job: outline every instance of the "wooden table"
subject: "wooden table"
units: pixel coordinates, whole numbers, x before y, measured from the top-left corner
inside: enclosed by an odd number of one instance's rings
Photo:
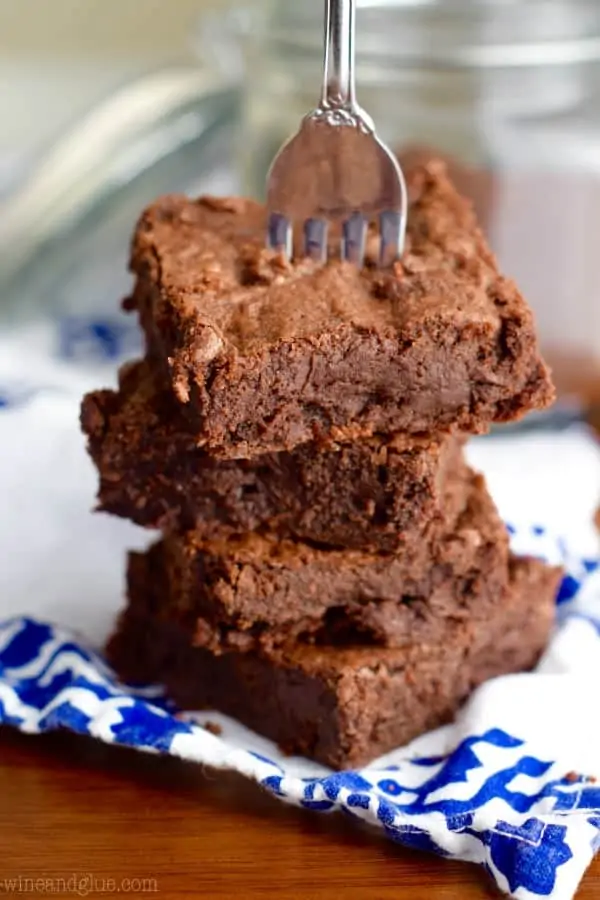
[[[477,900],[499,896],[478,868],[407,851],[339,815],[326,816],[287,807],[237,776],[219,774],[171,759],[147,756],[64,734],[33,738],[0,728],[0,895],[20,897],[63,896],[161,895],[170,898],[263,898],[269,895],[296,900]],[[600,863],[593,864],[578,896],[582,900],[600,897]]]

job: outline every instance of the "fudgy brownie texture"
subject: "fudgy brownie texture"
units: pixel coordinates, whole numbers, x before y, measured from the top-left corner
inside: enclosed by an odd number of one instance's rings
[[[192,644],[209,648],[213,653],[253,651],[299,640],[330,644],[378,644],[384,646],[441,640],[450,620],[486,617],[501,600],[507,588],[509,557],[507,532],[480,477],[470,472],[464,510],[448,532],[411,554],[377,555],[356,551],[321,550],[303,543],[276,540],[251,534],[221,542],[199,543],[196,534],[173,535],[154,545],[146,554],[130,554],[128,578],[132,603],[141,592],[135,586],[150,582],[161,585],[154,613],[158,619],[181,624]]]
[[[251,200],[204,198],[194,201],[178,195],[163,197],[147,209],[138,222],[132,246],[131,267],[136,277],[135,290],[124,306],[138,310],[150,357],[167,372],[175,394],[190,419],[198,443],[217,456],[242,458],[292,448],[312,440],[324,438],[348,442],[378,433],[437,433],[453,427],[468,432],[485,431],[490,423],[515,419],[553,401],[553,387],[538,351],[532,314],[514,284],[502,277],[475,220],[470,204],[455,192],[441,163],[430,162],[407,171],[410,204],[406,248],[402,261],[385,271],[375,266],[376,246],[369,249],[365,268],[334,260],[323,266],[307,259],[290,262],[264,248],[265,209]]]
[[[439,638],[394,649],[377,647],[343,648],[297,644],[259,652],[215,655],[204,649],[192,647],[183,629],[156,618],[153,611],[161,601],[160,587],[151,576],[130,583],[132,605],[122,616],[117,630],[107,649],[109,659],[122,680],[139,683],[162,682],[175,703],[186,709],[216,708],[279,743],[285,750],[311,757],[331,767],[359,766],[451,718],[473,688],[490,677],[526,669],[534,665],[549,636],[559,573],[538,561],[520,558],[511,562],[509,587],[504,600],[482,618],[448,622]]]
[[[159,385],[147,362],[127,366],[121,371],[119,391],[95,391],[83,400],[81,419],[91,455],[100,474],[99,506],[103,510],[163,531],[195,530],[199,536],[223,539],[234,533],[266,530],[284,537],[295,537],[334,546],[393,552],[427,539],[428,535],[453,521],[464,498],[449,482],[449,473],[464,472],[461,440],[450,436],[443,439],[398,436],[386,438],[376,436],[338,447],[305,444],[290,452],[264,454],[248,460],[218,460],[197,447],[187,422],[168,388]]]

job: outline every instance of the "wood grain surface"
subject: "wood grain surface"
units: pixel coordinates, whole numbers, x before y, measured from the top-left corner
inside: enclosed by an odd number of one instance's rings
[[[404,850],[370,830],[339,815],[321,815],[287,807],[238,776],[219,774],[169,758],[148,756],[64,734],[28,738],[9,729],[0,729],[0,897],[161,895],[170,898],[263,898],[268,895],[298,900],[480,900],[499,896],[479,868]],[[581,900],[600,897],[600,864],[593,864],[577,897]]]

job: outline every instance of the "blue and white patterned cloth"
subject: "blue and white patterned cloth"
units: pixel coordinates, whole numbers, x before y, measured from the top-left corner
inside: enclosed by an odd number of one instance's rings
[[[540,434],[474,442],[469,451],[474,464],[485,470],[493,493],[512,530],[515,549],[565,563],[567,573],[558,600],[556,633],[536,672],[497,679],[479,689],[454,724],[431,733],[356,772],[333,773],[309,761],[281,756],[275,746],[217,712],[180,715],[154,686],[138,692],[118,683],[97,653],[122,602],[123,567],[126,549],[147,545],[149,534],[123,522],[90,513],[97,482],[77,426],[78,406],[82,391],[114,381],[114,362],[135,345],[135,337],[119,322],[70,320],[0,339],[0,493],[4,513],[0,527],[0,720],[32,733],[63,727],[110,742],[173,755],[222,769],[236,769],[283,800],[321,812],[340,810],[369,822],[401,844],[484,865],[501,889],[519,898],[571,899],[600,841],[600,719],[597,701],[600,678],[600,573],[596,538],[591,523],[592,510],[600,495],[600,456],[592,438],[580,425],[555,435]],[[219,737],[200,726],[208,720],[223,727]]]

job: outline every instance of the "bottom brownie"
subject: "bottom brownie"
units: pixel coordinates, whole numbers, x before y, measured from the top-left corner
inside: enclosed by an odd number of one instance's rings
[[[184,709],[216,708],[279,743],[287,751],[307,756],[333,767],[359,766],[451,718],[473,688],[490,677],[533,667],[547,640],[553,617],[559,572],[534,559],[512,559],[509,586],[504,599],[484,620],[449,622],[443,638],[430,643],[416,643],[400,648],[360,647],[344,648],[316,646],[299,643],[253,653],[230,653],[217,656],[205,649],[191,647],[183,629],[156,619],[149,611],[157,604],[152,591],[160,590],[150,580],[142,597],[131,597],[132,605],[122,616],[117,631],[106,648],[109,660],[123,680],[137,683],[162,682],[175,702]]]

